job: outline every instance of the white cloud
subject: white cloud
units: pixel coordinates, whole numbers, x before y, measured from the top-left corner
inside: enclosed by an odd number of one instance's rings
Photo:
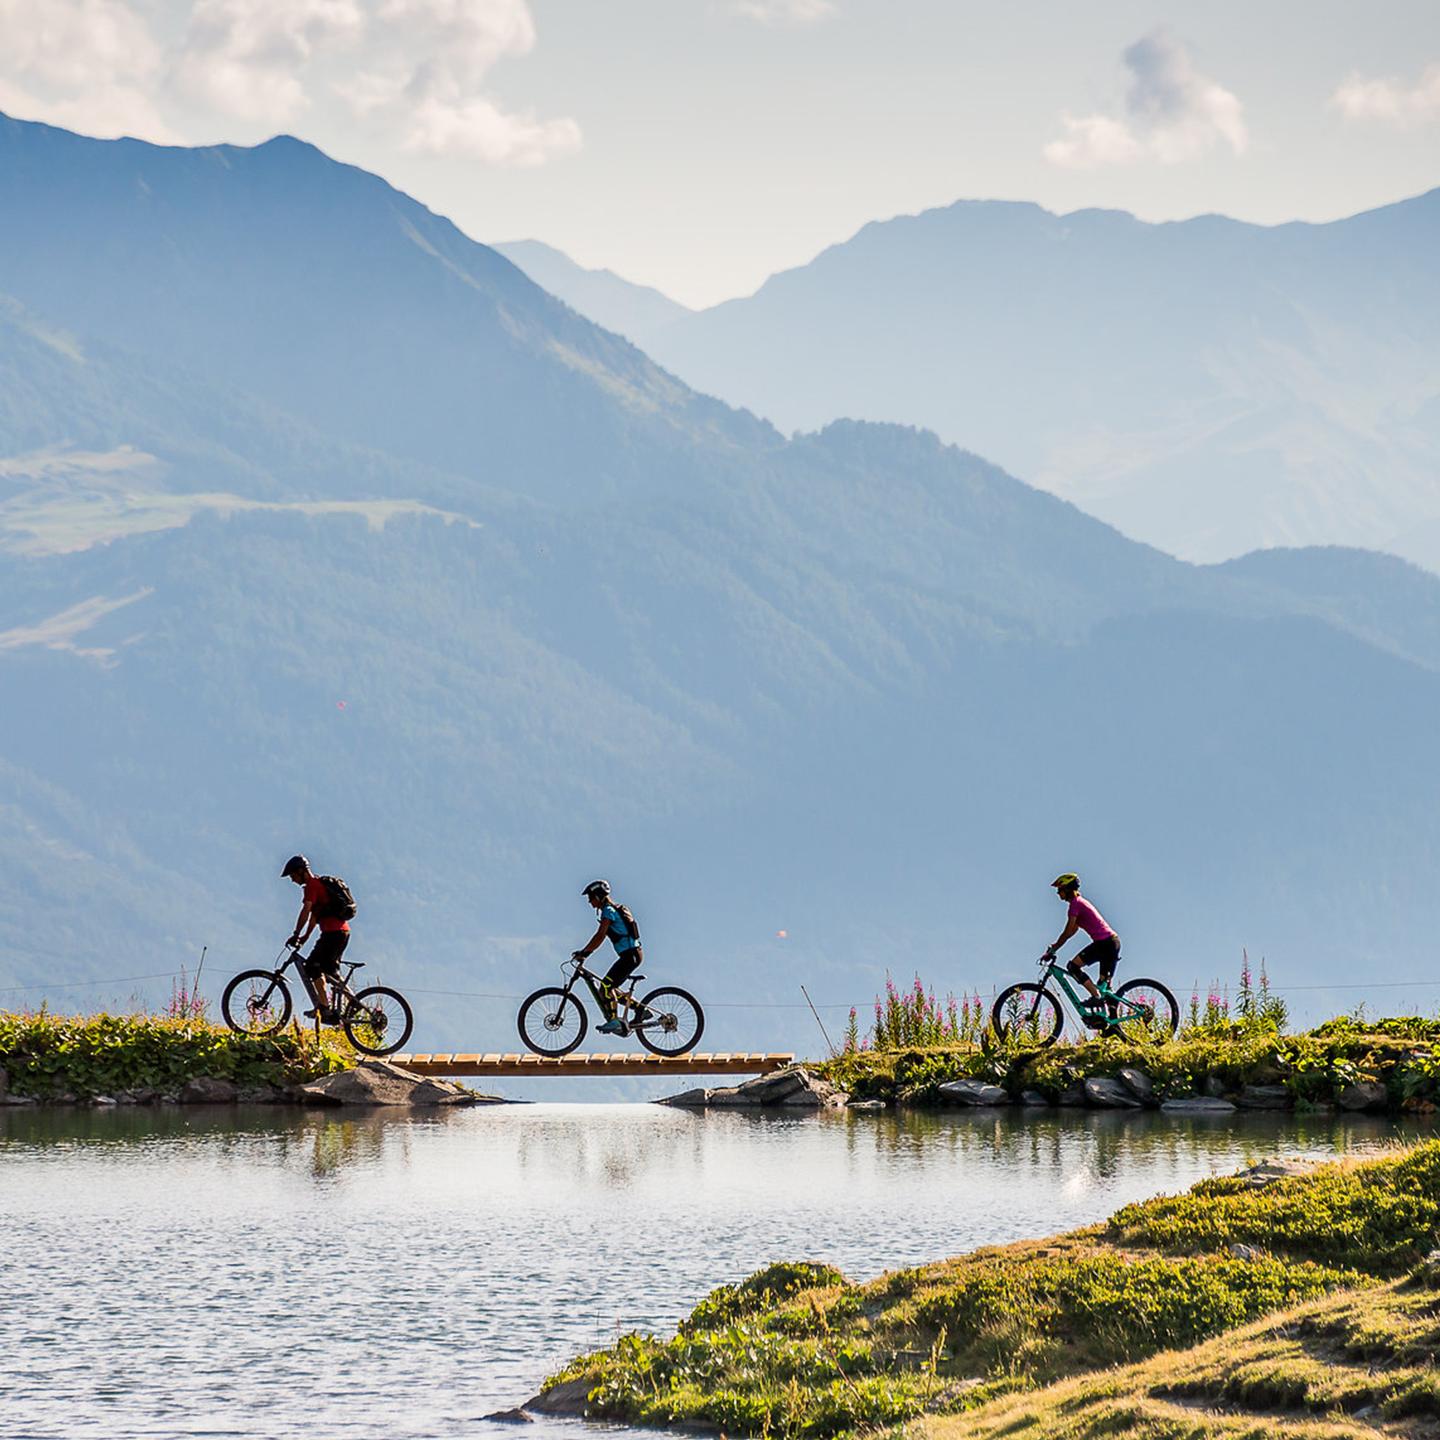
[[[0,0],[0,109],[29,118],[85,129],[89,133],[107,136],[126,134],[157,140],[173,139],[148,94],[163,66],[163,52],[143,18],[121,0]]]
[[[1217,82],[1197,72],[1186,47],[1162,29],[1140,39],[1123,51],[1122,59],[1132,78],[1125,97],[1123,117],[1099,114],[1061,117],[1067,134],[1045,145],[1044,154],[1052,163],[1069,168],[1091,168],[1153,159],[1168,165],[1196,158],[1223,142],[1236,154],[1243,153],[1249,143],[1240,99]]]
[[[238,118],[274,125],[286,123],[307,106],[306,68],[319,53],[359,38],[367,19],[357,0],[199,0],[192,10],[181,50],[174,67],[174,81],[188,100]]]
[[[729,8],[733,13],[766,25],[807,24],[826,18],[835,11],[833,0],[729,0]]]
[[[214,136],[218,118],[231,138],[254,138],[288,125],[305,112],[342,100],[378,142],[424,152],[467,155],[493,165],[533,166],[581,145],[577,121],[504,107],[489,89],[492,71],[503,60],[532,52],[538,38],[529,0],[176,0],[179,24],[171,47],[161,45],[145,17],[155,8],[148,0],[0,0],[0,109],[99,135],[133,134],[157,141],[179,140],[157,106]],[[820,0],[790,0],[801,8]]]
[[[541,164],[555,154],[579,148],[582,136],[578,125],[567,117],[540,122],[531,113],[519,114],[504,111],[482,95],[468,99],[446,100],[430,97],[414,108],[407,144],[410,148],[429,153],[466,153],[494,165],[531,166]]]
[[[1440,119],[1440,62],[1429,64],[1413,86],[1396,77],[1364,77],[1357,73],[1348,77],[1334,92],[1329,103],[1351,121],[1376,121],[1407,129]]]
[[[567,116],[543,121],[530,112],[508,112],[484,92],[491,69],[505,57],[529,54],[536,42],[536,30],[527,0],[381,0],[376,19],[386,32],[386,49],[392,58],[388,67],[353,76],[336,87],[359,114],[387,118],[403,127],[405,147],[422,152],[467,154],[496,165],[536,166],[554,155],[579,148],[582,136],[578,124]]]

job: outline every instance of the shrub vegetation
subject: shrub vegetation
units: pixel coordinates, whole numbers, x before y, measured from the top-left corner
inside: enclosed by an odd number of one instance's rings
[[[106,1014],[83,1016],[56,1015],[42,1010],[34,1013],[0,1013],[0,1061],[13,1094],[42,1101],[70,1098],[81,1100],[121,1092],[150,1091],[162,1095],[176,1092],[190,1078],[207,1077],[231,1080],[241,1087],[281,1086],[309,1080],[355,1063],[353,1054],[338,1032],[323,1032],[320,1038],[296,1029],[265,1040],[243,1035],[202,1019]]]

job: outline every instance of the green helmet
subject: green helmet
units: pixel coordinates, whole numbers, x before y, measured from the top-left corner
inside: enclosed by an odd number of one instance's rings
[[[1051,882],[1052,887],[1060,891],[1071,889],[1078,889],[1080,885],[1080,880],[1077,874],[1070,872],[1064,872]]]

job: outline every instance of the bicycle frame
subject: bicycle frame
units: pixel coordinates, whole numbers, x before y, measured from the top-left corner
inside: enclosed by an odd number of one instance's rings
[[[1040,962],[1044,981],[1055,979],[1078,1014],[1090,997],[1079,993],[1067,968],[1051,958]],[[1102,977],[1097,976],[1096,983],[1101,999],[1115,1007],[1115,1012],[1104,1017],[1107,1024],[1115,1024],[1121,1007],[1127,1012],[1143,1012],[1143,1007],[1118,995]]]
[[[584,979],[598,1009],[604,1014],[606,1008],[602,997],[605,987],[604,977],[593,972],[580,960],[573,959],[566,962],[562,969],[570,969],[570,974],[563,987],[564,994],[569,998],[578,980]],[[642,1006],[633,993],[636,977],[632,975],[612,990],[618,1006],[622,1001],[634,1016],[626,1022],[634,1028],[647,1023],[641,1014]]]
[[[320,1001],[310,977],[303,964],[298,949],[288,946],[290,953],[283,963],[276,967],[274,973],[283,985],[285,972],[293,966],[312,1008],[319,1008]],[[355,969],[359,967],[359,962],[342,962],[341,967],[345,972],[344,976],[334,976],[329,981],[331,992],[331,1008],[335,1007],[337,998],[353,1004],[354,994],[349,983]]]

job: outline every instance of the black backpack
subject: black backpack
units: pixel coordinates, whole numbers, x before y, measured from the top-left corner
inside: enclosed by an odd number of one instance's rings
[[[349,921],[357,915],[357,905],[349,888],[340,877],[326,875],[319,877],[327,892],[327,900],[315,910],[317,918]]]
[[[639,927],[631,911],[628,906],[612,902],[617,913],[627,928],[631,938],[637,946],[641,944]]]

